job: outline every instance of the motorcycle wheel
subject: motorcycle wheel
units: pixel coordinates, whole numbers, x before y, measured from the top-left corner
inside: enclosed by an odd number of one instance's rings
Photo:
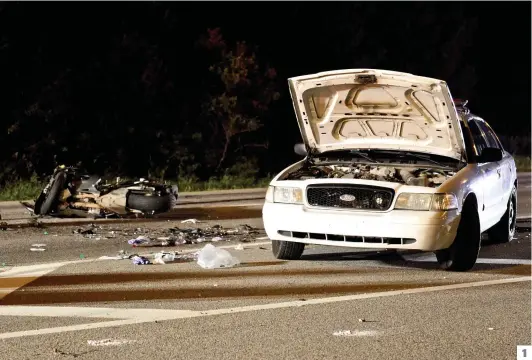
[[[37,215],[46,215],[54,211],[58,204],[58,200],[60,193],[64,188],[64,186],[66,179],[66,175],[64,172],[60,172],[56,174],[52,185],[48,193],[46,194],[42,193],[37,200],[34,212]]]
[[[147,213],[162,213],[167,212],[172,209],[175,203],[176,199],[175,195],[171,194],[164,194],[159,196],[150,194],[138,193],[133,192],[129,194],[127,201],[127,208],[140,211]]]

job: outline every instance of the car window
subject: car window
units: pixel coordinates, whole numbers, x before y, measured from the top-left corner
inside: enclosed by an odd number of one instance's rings
[[[484,122],[483,122],[478,121],[477,124],[484,134],[489,147],[500,148],[500,145],[497,137],[494,133],[492,129]]]
[[[465,126],[464,122],[460,121],[460,124],[463,136],[466,149],[466,151],[468,159],[472,159],[475,155],[474,151],[474,147],[472,143],[469,129]]]
[[[477,150],[477,155],[481,154],[484,148],[489,147],[488,143],[479,127],[478,126],[476,121],[472,120],[471,119],[468,123],[470,130],[475,146]]]

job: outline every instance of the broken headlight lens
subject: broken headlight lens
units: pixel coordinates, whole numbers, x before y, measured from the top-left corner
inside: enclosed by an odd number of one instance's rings
[[[443,211],[457,209],[457,205],[458,205],[456,197],[452,194],[433,194],[411,193],[401,193],[398,197],[394,209],[427,211],[429,210],[438,211]]]
[[[298,188],[290,187],[274,187],[273,196],[273,202],[278,203],[301,204],[303,203],[303,194],[302,189]]]

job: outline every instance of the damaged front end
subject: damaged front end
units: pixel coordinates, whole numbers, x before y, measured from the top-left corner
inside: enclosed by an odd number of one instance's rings
[[[352,166],[338,165],[328,165],[320,166],[306,164],[300,168],[287,174],[278,180],[300,180],[337,178],[344,179],[355,179],[393,182],[407,185],[429,187],[438,187],[455,174],[456,171],[435,169],[428,167],[408,167],[372,165],[356,165]]]

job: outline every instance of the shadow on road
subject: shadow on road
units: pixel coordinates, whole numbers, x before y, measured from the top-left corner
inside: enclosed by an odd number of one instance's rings
[[[351,261],[355,264],[362,261],[374,261],[378,264],[395,267],[404,268],[428,270],[442,270],[437,262],[432,252],[391,250],[367,251],[358,251],[311,254],[303,254],[300,260],[307,261],[317,261],[346,262]],[[505,274],[512,275],[531,275],[531,265],[481,263],[477,263],[471,272],[484,272]],[[530,222],[517,224],[516,234],[519,238],[512,241],[509,246],[523,246],[517,242],[530,242]],[[497,247],[502,245],[490,241],[485,234],[483,234],[482,243],[482,247],[491,251],[497,251]],[[500,258],[505,258],[502,253]],[[500,252],[507,251],[506,248]],[[528,233],[528,237],[524,236]]]

